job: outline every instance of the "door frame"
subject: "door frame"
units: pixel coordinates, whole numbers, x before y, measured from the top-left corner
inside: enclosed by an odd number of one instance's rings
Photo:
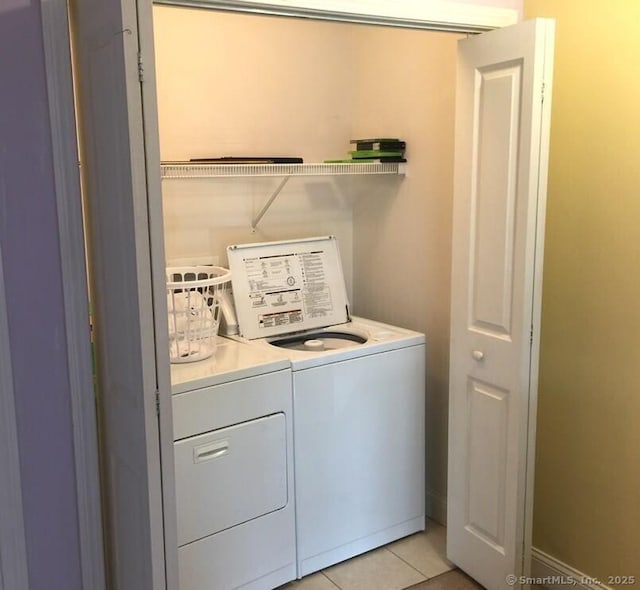
[[[66,0],[49,0],[42,5],[43,39],[50,113],[51,135],[54,148],[53,166],[56,186],[58,220],[65,307],[65,322],[69,363],[72,419],[83,580],[86,586],[99,590],[104,587],[105,571],[102,527],[95,525],[102,522],[98,448],[94,397],[85,393],[93,390],[91,358],[87,351],[87,281],[74,102],[69,43],[68,12]],[[418,2],[407,0],[384,4],[376,0],[334,0],[329,10],[323,0],[154,0],[158,4],[177,5],[253,14],[267,14],[334,21],[463,33],[476,33],[514,24],[518,19],[517,10],[437,0]],[[129,5],[132,11],[138,11],[141,41],[148,55],[153,55],[152,20],[152,0],[104,0]],[[157,125],[150,129],[147,121],[147,133],[157,134]],[[167,563],[168,571],[176,566]],[[527,486],[532,486],[533,475]]]
[[[105,569],[99,465],[97,419],[90,340],[89,311],[83,216],[81,195],[70,43],[68,8],[66,0],[49,0],[42,3],[42,33],[48,101],[59,238],[68,369],[75,473],[81,572],[83,587],[98,590],[105,590]]]
[[[547,202],[549,158],[538,158],[536,222],[536,237],[533,255],[532,282],[532,293],[530,358],[529,375],[527,440],[524,509],[524,528],[523,571],[526,576],[531,572],[533,541],[533,521],[537,416],[542,306],[542,295],[546,208]],[[542,99],[540,107],[540,124],[541,134],[539,140],[540,154],[549,154],[550,145],[551,113],[553,86],[556,29],[554,24],[553,35],[547,36],[545,48],[539,48],[552,63],[544,63],[545,79],[542,90]]]
[[[374,0],[333,0],[329,9],[325,0],[153,0],[153,4],[160,4],[199,8],[204,8],[243,13],[271,15],[354,23],[384,25],[389,26],[461,33],[478,33],[514,24],[518,19],[517,11],[513,9],[467,4],[463,1],[422,0],[424,1],[402,0],[384,3]]]

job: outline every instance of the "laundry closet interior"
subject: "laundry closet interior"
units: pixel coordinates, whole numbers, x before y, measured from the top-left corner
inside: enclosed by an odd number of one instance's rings
[[[197,7],[162,2],[125,11],[100,3],[79,10],[77,38],[99,376],[105,390],[102,441],[108,492],[110,545],[118,576],[140,582],[148,575],[182,590],[214,583],[225,587],[272,588],[421,529],[425,516],[444,523],[447,519],[447,424],[449,407],[456,61],[461,34],[514,23],[514,12],[469,27],[375,18],[372,24],[250,13],[229,2]],[[529,344],[531,273],[537,272],[529,245],[535,243],[535,226],[519,213],[517,220],[511,204],[520,192],[533,204],[515,211],[533,212],[537,193],[528,180],[528,98],[542,70],[509,50],[523,36],[538,38],[542,25],[488,33],[487,92],[479,109],[488,132],[479,136],[493,138],[494,126],[507,148],[479,163],[455,160],[465,175],[478,164],[480,188],[498,196],[473,210],[475,230],[463,224],[453,243],[478,266],[455,275],[476,277],[472,304],[465,304],[466,285],[459,292],[457,311],[476,313],[481,333]],[[204,264],[231,268],[239,335],[221,339],[210,361],[169,362],[168,344],[186,329],[170,322],[181,286],[172,292],[166,269]],[[524,473],[522,447],[515,463],[501,464],[508,418],[511,424],[525,416],[527,402],[494,403],[492,388],[475,391],[471,426],[456,423],[478,450],[470,481],[481,502],[473,504],[474,539],[489,539],[489,545],[522,546],[504,535],[503,519],[482,498],[504,499],[502,483],[510,472]],[[242,315],[294,285],[309,283],[307,271],[327,279],[300,290],[309,316],[326,314],[332,321],[296,324],[296,310],[257,316],[260,322],[292,323],[294,331],[250,329]],[[285,350],[279,357],[265,335],[292,338],[296,328],[362,331],[342,352],[316,347],[316,336],[303,343],[307,356]],[[330,163],[348,158],[357,138],[400,138],[406,163]],[[240,291],[261,261],[264,277],[270,276],[265,267],[286,269],[282,288]],[[302,158],[304,164],[234,164],[202,161],[219,158]],[[511,285],[523,284],[511,323]],[[482,351],[461,357],[482,370]],[[518,236],[517,268],[512,266],[511,240]],[[135,285],[137,305],[120,305],[130,299],[129,284]],[[212,498],[210,485],[224,480],[223,492]],[[134,565],[128,543],[145,559]],[[494,213],[506,207],[496,235]],[[473,247],[465,245],[469,232],[478,231]],[[527,65],[527,77],[520,82],[520,65]],[[343,312],[325,314],[324,303]],[[478,147],[495,151],[495,140]],[[114,283],[112,272],[129,279]],[[516,190],[511,179],[527,180]]]
[[[463,34],[236,13],[155,4],[153,11],[161,161],[168,162],[227,156],[300,156],[306,164],[347,157],[353,137],[398,137],[406,141],[406,164],[401,174],[293,176],[253,230],[252,222],[282,181],[282,177],[163,178],[162,185],[166,259],[171,262],[192,258],[226,265],[226,245],[332,234],[337,237],[352,313],[426,333],[428,354],[426,394],[427,514],[443,522],[446,493],[446,440],[448,367],[456,43]]]
[[[196,261],[227,266],[227,245],[332,235],[336,235],[352,314],[427,333],[426,440],[415,440],[414,445],[426,445],[428,515],[443,522],[446,491],[446,447],[449,302],[456,44],[460,34],[156,5],[154,9],[154,34],[161,162],[168,163],[203,158],[269,156],[301,157],[306,165],[346,157],[353,138],[384,137],[400,138],[406,142],[406,165],[390,166],[387,174],[363,174],[355,164],[349,173],[331,173],[292,175],[266,212],[263,208],[284,178],[237,173],[228,166],[198,173],[196,178],[183,178],[179,166],[164,165],[162,183],[165,253],[168,267]],[[368,419],[368,409],[362,408],[363,421]]]

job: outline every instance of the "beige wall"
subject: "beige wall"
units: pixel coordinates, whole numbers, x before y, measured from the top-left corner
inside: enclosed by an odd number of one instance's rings
[[[235,14],[212,11],[154,6],[158,83],[161,159],[168,160],[240,154],[244,152],[302,156],[309,162],[344,154],[348,145],[351,115],[349,102],[354,76],[353,62],[349,59],[352,34],[350,25]]]
[[[253,235],[249,229],[250,221],[277,183],[276,179],[163,181],[167,258],[216,254],[224,265],[225,244],[334,233],[338,236],[354,313],[426,332],[428,340],[427,427],[429,513],[440,519],[445,518],[450,264],[455,48],[459,35],[277,18],[244,16],[155,6],[154,11],[158,81],[161,156],[164,161],[211,155],[266,154],[301,155],[309,162],[346,156],[351,137],[397,135],[407,140],[408,177],[292,179]]]
[[[635,0],[562,0],[525,0],[525,17],[546,16],[557,18],[557,34],[545,258],[534,524],[534,545],[558,559],[607,583],[609,576],[640,575],[640,291],[640,34],[640,3]]]
[[[318,162],[326,158],[345,157],[350,138],[353,65],[348,57],[352,43],[349,26],[300,20],[293,22],[283,18],[259,17],[202,10],[154,6],[154,18],[161,160],[188,160],[195,157],[258,155],[302,156],[306,162]],[[218,257],[220,264],[226,264],[225,245],[334,233],[339,239],[348,289],[352,290],[352,203],[344,183],[328,177],[292,178],[253,234],[250,223],[280,183],[281,178],[172,180],[163,181],[166,259],[211,255]]]
[[[408,326],[427,334],[427,491],[428,513],[442,521],[446,518],[448,383],[452,195],[455,92],[455,53],[459,35],[394,29],[369,29],[362,32],[363,39],[357,61],[360,65],[354,112],[355,129],[360,134],[379,127],[407,139],[409,172],[394,198],[361,198],[354,209],[354,302],[359,313],[394,324]]]

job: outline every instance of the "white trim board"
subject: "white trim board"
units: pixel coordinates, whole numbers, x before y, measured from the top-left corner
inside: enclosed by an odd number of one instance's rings
[[[553,590],[566,590],[567,586],[586,590],[612,590],[610,586],[598,582],[595,578],[580,571],[534,547],[532,550],[532,555],[531,572],[532,584],[540,585]]]
[[[537,234],[534,252],[534,266],[531,327],[531,362],[529,372],[529,413],[527,431],[527,438],[525,500],[523,572],[529,571],[532,553],[534,496],[536,439],[541,335],[542,293],[546,210],[547,203],[549,158],[541,158],[538,174],[538,193],[536,217]],[[555,22],[549,19],[544,42],[539,49],[545,57],[545,78],[542,89],[543,97],[540,115],[542,132],[540,138],[540,154],[549,153],[553,81],[553,66],[554,62],[556,29]]]
[[[0,549],[0,590],[8,590],[20,588],[28,588],[28,573],[21,486],[21,481],[12,371],[3,272],[2,255],[0,247],[0,475]]]
[[[48,0],[42,3],[42,23],[52,149],[64,307],[67,354],[72,421],[82,579],[84,589],[105,590],[105,576],[96,412],[92,371],[86,267],[74,105],[67,4],[66,0]]]
[[[401,27],[462,32],[481,32],[510,25],[518,22],[518,12],[514,9],[485,6],[440,0],[397,0],[393,2],[385,0],[192,0],[154,0],[154,3],[260,14],[264,14],[337,21],[397,26]]]

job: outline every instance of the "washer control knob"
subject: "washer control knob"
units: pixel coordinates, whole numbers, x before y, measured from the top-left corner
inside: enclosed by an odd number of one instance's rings
[[[478,350],[474,350],[472,353],[472,356],[474,360],[479,361],[483,360],[484,356],[484,354],[482,351]]]

